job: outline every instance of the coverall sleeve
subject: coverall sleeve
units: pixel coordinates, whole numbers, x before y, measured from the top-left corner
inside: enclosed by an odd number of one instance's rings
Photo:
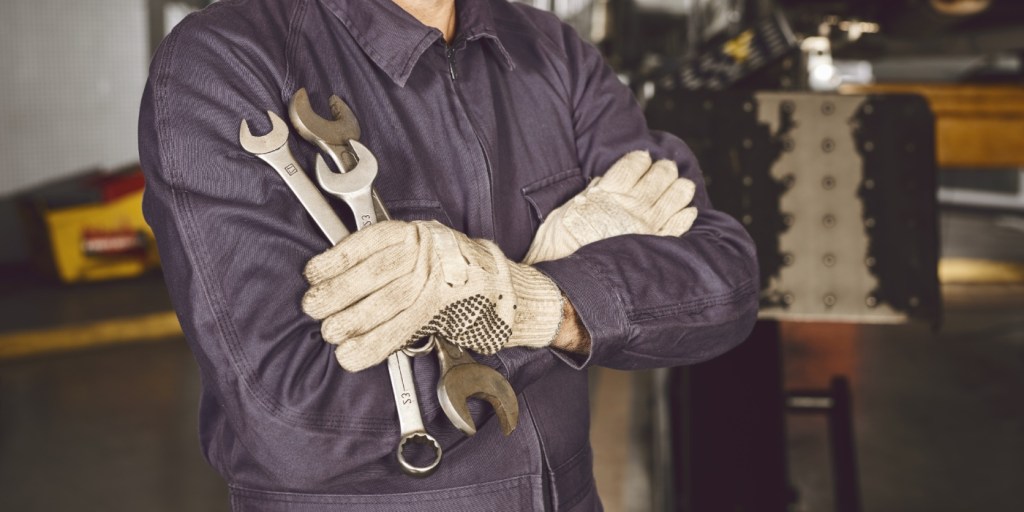
[[[538,268],[551,277],[568,297],[591,336],[592,344],[589,357],[574,357],[559,353],[566,362],[578,368],[591,364],[623,369],[633,369],[693,364],[716,357],[741,343],[751,331],[758,308],[759,278],[753,241],[736,220],[712,207],[695,156],[681,140],[669,134],[649,130],[639,104],[594,47],[582,41],[569,27],[563,25],[561,45],[566,57],[565,81],[573,104],[577,156],[584,174],[591,178],[604,173],[619,157],[632,150],[650,150],[653,159],[667,158],[677,162],[680,174],[698,185],[693,203],[700,212],[691,230],[679,238],[635,235],[615,237],[587,245],[568,257],[539,264]]]
[[[302,313],[298,305],[307,285],[301,273],[309,256],[323,251],[329,245],[279,176],[265,163],[244,151],[238,141],[239,125],[246,118],[254,135],[270,131],[267,108],[287,117],[285,95],[290,87],[279,55],[261,52],[286,51],[269,43],[264,50],[230,44],[232,34],[208,30],[178,29],[166,39],[154,59],[140,110],[140,157],[147,181],[143,205],[145,216],[156,234],[168,289],[187,339],[201,369],[204,383],[204,443],[208,453],[230,454],[245,449],[266,468],[303,468],[279,477],[296,481],[282,484],[302,488],[314,487],[335,478],[342,468],[300,461],[344,460],[376,449],[384,459],[394,447],[367,439],[395,432],[394,411],[379,404],[391,396],[385,364],[357,373],[342,372],[329,345],[320,340],[320,324]],[[214,465],[231,456],[211,456]]]

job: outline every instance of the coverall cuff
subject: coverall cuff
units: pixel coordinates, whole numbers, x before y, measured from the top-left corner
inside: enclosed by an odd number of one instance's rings
[[[557,357],[574,369],[580,370],[592,365],[599,364],[617,349],[615,344],[627,339],[628,322],[624,304],[615,291],[614,283],[602,278],[597,268],[582,256],[575,254],[565,258],[537,263],[535,267],[552,279],[572,304],[590,336],[591,344],[589,355],[573,354],[551,348]]]

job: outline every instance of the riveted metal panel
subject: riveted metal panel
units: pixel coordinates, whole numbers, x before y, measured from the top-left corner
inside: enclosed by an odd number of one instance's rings
[[[762,318],[885,323],[921,318],[936,322],[941,314],[937,274],[938,247],[935,194],[934,122],[925,102],[917,96],[851,96],[780,92],[699,94],[661,91],[647,106],[651,127],[674,132],[690,144],[700,160],[714,205],[741,220],[757,243],[762,275]]]

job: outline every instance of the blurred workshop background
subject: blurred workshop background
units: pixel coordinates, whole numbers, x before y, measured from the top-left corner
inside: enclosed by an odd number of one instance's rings
[[[592,371],[593,440],[599,489],[608,511],[1024,511],[1024,111],[1024,2],[1013,0],[532,0],[535,6],[554,11],[600,48],[647,111],[651,127],[679,134],[699,155],[715,205],[744,222],[758,243],[762,273],[762,318],[747,344],[719,359],[696,367],[637,373]],[[0,330],[0,510],[227,511],[226,486],[202,459],[197,438],[198,375],[165,292],[151,232],[140,215],[142,182],[136,145],[137,112],[150,56],[165,34],[185,16],[211,2],[151,0],[4,0],[0,5]]]

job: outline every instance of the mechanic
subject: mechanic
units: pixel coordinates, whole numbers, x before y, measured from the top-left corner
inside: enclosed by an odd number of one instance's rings
[[[758,279],[753,244],[737,221],[711,207],[694,156],[682,140],[647,129],[642,110],[596,50],[550,13],[500,0],[222,0],[182,21],[162,44],[153,61],[140,115],[140,154],[147,177],[144,211],[157,236],[168,285],[178,317],[201,370],[200,440],[206,458],[229,484],[233,510],[414,510],[443,511],[601,510],[591,468],[587,367],[636,369],[694,364],[720,355],[745,339],[757,315]],[[350,105],[362,128],[361,139],[381,164],[376,187],[395,220],[369,227],[331,249],[277,174],[239,146],[238,123],[247,118],[254,134],[270,131],[267,109],[283,115],[294,92],[304,86],[318,109],[335,93]],[[412,360],[426,428],[443,444],[446,456],[435,474],[415,479],[399,472],[393,456],[398,428],[385,364],[386,355],[421,335],[437,332],[476,352],[476,359],[506,375],[519,397],[519,427],[505,438],[488,407],[473,409],[479,432],[469,438],[454,428],[441,411],[433,391],[438,378],[436,357]],[[317,148],[293,136],[290,145],[305,169],[312,169]],[[476,325],[494,334],[485,344],[466,330]],[[463,305],[470,319],[453,316],[453,303]]]

